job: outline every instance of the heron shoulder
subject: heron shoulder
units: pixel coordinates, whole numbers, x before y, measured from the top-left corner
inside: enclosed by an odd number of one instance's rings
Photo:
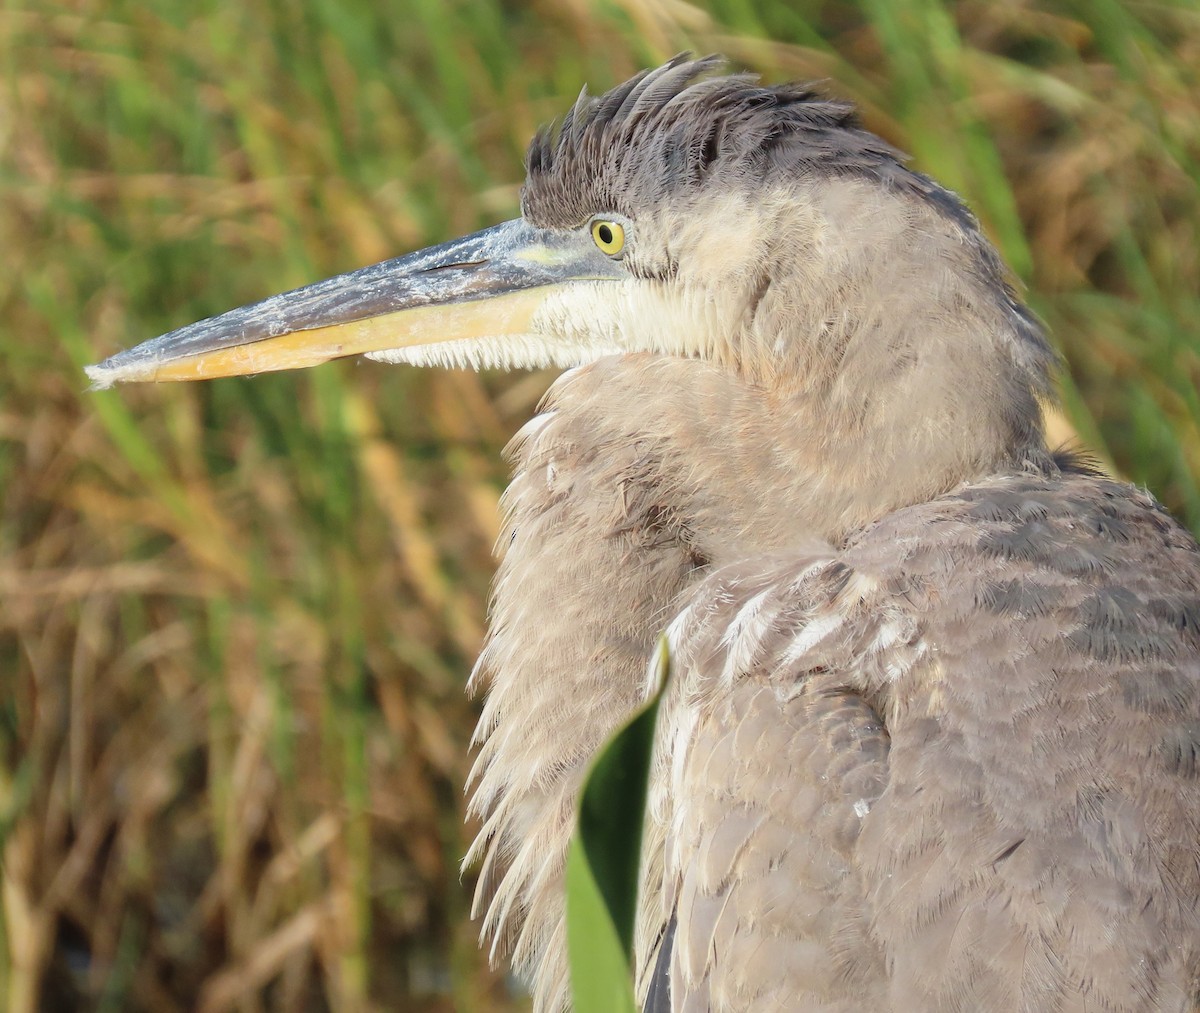
[[[926,678],[953,656],[1002,667],[1036,656],[1055,660],[1060,678],[1071,684],[1075,665],[1080,677],[1132,679],[1130,672],[1168,664],[1196,682],[1196,704],[1200,706],[1200,548],[1193,537],[1148,492],[1076,465],[1046,459],[1027,469],[968,483],[941,497],[895,510],[850,536],[840,548],[749,558],[713,571],[690,592],[670,631],[680,657],[693,659],[695,676],[728,681],[757,670],[786,685],[785,671],[800,676],[833,650],[861,690],[888,694],[905,685],[901,675],[914,668]]]
[[[1050,465],[965,485],[940,499],[895,511],[830,552],[746,561],[717,570],[694,589],[671,629],[679,673],[665,711],[651,833],[666,857],[659,874],[665,910],[644,913],[643,938],[654,939],[652,922],[678,915],[671,987],[696,994],[720,987],[753,1002],[771,995],[771,963],[714,962],[759,935],[787,961],[809,960],[799,978],[817,988],[830,967],[829,996],[846,996],[846,981],[856,982],[858,1008],[878,1007],[877,986],[897,1008],[971,1007],[1046,1008],[1088,995],[1131,996],[1129,1010],[1150,995],[1160,1009],[1182,1009],[1200,963],[1200,872],[1194,860],[1200,819],[1200,556],[1195,540],[1144,491],[1082,471]],[[778,874],[804,887],[765,897],[760,887]],[[844,881],[874,883],[868,895],[843,902]],[[1121,910],[1122,933],[1105,929]],[[829,935],[859,944],[831,947]],[[856,967],[836,963],[852,952]]]

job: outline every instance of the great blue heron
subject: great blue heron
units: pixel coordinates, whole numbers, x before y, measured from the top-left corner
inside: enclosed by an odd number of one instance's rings
[[[679,671],[663,710],[652,782],[636,952],[639,997],[659,1009],[1189,1011],[1200,1001],[1200,549],[1149,495],[1047,450],[1040,417],[1055,359],[1036,321],[1015,296],[996,253],[962,203],[857,124],[849,107],[799,86],[763,87],[748,75],[719,76],[712,60],[675,60],[595,98],[585,97],[530,145],[521,219],[182,328],[89,369],[93,382],[200,378],[294,367],[352,354],[425,365],[569,366],[515,441],[491,630],[471,684],[486,689],[471,806],[484,822],[470,855],[483,861],[476,903],[494,950],[530,979],[539,1010],[567,1004],[562,863],[582,771],[602,740],[646,694],[646,664],[659,631],[667,628]]]

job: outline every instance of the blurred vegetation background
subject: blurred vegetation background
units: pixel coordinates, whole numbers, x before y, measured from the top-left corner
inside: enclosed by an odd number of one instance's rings
[[[0,240],[9,266],[0,278],[0,1000],[7,1010],[472,1010],[520,1008],[523,1000],[479,955],[457,864],[467,842],[462,794],[474,710],[462,687],[482,635],[505,440],[531,414],[550,375],[481,376],[342,362],[302,374],[87,393],[80,366],[139,340],[247,301],[515,215],[524,146],[538,124],[562,112],[584,82],[598,91],[681,50],[718,51],[772,79],[829,79],[828,90],[859,102],[866,122],[967,198],[1008,259],[1066,356],[1065,414],[1085,445],[1200,528],[1200,71],[1200,13],[1193,2],[1094,0],[714,0],[708,7],[672,0],[83,0],[11,0],[0,14]]]

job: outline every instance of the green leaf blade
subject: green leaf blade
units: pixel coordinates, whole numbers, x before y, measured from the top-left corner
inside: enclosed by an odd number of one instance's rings
[[[652,697],[616,732],[595,759],[581,792],[577,830],[569,849],[567,867],[567,926],[574,1007],[581,1013],[622,1013],[636,1009],[632,989],[632,960],[643,824],[659,703],[669,678],[670,660],[665,638],[660,639],[657,658],[660,685]]]

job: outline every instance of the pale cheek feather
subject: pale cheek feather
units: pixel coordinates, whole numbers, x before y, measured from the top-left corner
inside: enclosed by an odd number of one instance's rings
[[[506,335],[502,338],[488,337],[473,338],[365,353],[367,358],[388,363],[449,368],[510,370],[573,366],[622,351],[618,346],[599,339],[586,344],[563,342],[554,334],[530,333],[518,335]]]

